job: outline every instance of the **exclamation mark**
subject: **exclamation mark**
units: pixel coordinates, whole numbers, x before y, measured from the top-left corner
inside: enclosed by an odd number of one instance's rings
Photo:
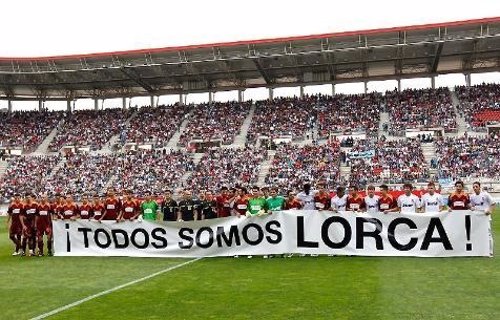
[[[472,251],[472,243],[470,243],[470,239],[471,223],[471,219],[470,215],[466,215],[465,217],[465,221],[466,237],[468,242],[466,245],[466,251]]]
[[[67,252],[71,252],[71,245],[70,240],[69,227],[70,229],[69,223],[66,223],[65,226],[67,239]]]

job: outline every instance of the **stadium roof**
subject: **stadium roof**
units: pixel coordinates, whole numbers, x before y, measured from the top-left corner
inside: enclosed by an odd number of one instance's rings
[[[59,56],[19,58],[13,57],[0,57],[0,98],[16,100],[31,99],[45,100],[58,99],[70,100],[78,98],[108,98],[159,95],[230,90],[259,87],[281,87],[424,77],[450,73],[468,73],[500,71],[500,17],[443,23],[281,38],[113,52]]]

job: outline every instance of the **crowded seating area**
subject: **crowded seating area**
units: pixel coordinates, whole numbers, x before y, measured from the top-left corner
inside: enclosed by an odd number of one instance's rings
[[[14,194],[19,193],[25,194],[28,193],[37,193],[45,189],[45,182],[51,174],[54,167],[63,159],[59,156],[29,156],[31,157],[16,156],[8,159],[8,167],[5,173],[0,179],[0,204],[10,200]]]
[[[278,98],[271,100],[258,101],[255,103],[256,107],[248,133],[247,140],[250,144],[254,144],[260,136],[264,136],[270,139],[274,139],[284,136],[291,136],[293,140],[299,140],[305,138],[306,131],[312,129],[315,121],[314,111],[313,107],[317,99],[317,96],[307,96],[301,99],[295,97],[291,98]]]
[[[115,170],[115,179],[112,186],[118,190],[133,190],[136,195],[140,196],[144,196],[146,192],[150,192],[155,195],[162,195],[165,190],[174,190],[181,185],[181,178],[188,172],[194,170],[194,163],[190,154],[179,151],[168,152],[163,150],[151,151],[135,152],[124,154],[117,158]]]
[[[120,108],[115,109],[95,110],[79,110],[71,113],[67,113],[62,123],[58,129],[58,133],[48,146],[51,151],[58,151],[65,146],[88,147],[92,150],[99,150],[108,142],[113,135],[119,134],[126,120],[135,112],[134,108],[124,110]]]
[[[255,184],[258,180],[258,175],[260,171],[262,162],[267,159],[268,155],[267,151],[260,148],[249,147],[242,149],[213,149],[209,150],[205,153],[192,174],[187,180],[186,185],[191,187],[195,190],[205,189],[214,190],[218,190],[221,186],[233,187],[237,185],[247,187]]]
[[[280,190],[301,189],[304,183],[314,181],[323,181],[327,187],[333,189],[339,181],[340,175],[340,150],[338,142],[330,142],[323,145],[314,145],[300,146],[289,144],[280,145],[277,149],[270,169],[265,181],[266,185],[278,186]]]
[[[0,120],[0,147],[9,147],[22,148],[26,154],[27,153],[34,151],[38,145],[42,143],[43,141],[57,125],[63,116],[64,112],[34,111],[17,111],[9,114],[6,113],[1,115]]]
[[[348,95],[338,94],[332,97],[324,96],[319,98],[316,103],[318,122],[318,134],[320,138],[328,138],[330,134],[335,133],[346,134],[350,134],[354,132],[365,132],[367,136],[377,136],[379,126],[381,106],[383,102],[383,96],[379,93],[369,93],[371,94]]]
[[[460,101],[459,113],[463,116],[468,124],[470,129],[477,131],[480,130],[484,130],[487,124],[495,122],[500,122],[500,84],[483,84],[469,87],[461,86],[455,87],[455,91]]]
[[[139,109],[138,113],[135,117],[131,119],[129,123],[123,131],[124,133],[124,139],[127,143],[150,144],[155,148],[165,147],[176,131],[178,130],[190,109],[189,106],[175,105],[162,105],[155,107],[146,106]]]
[[[457,128],[456,115],[455,109],[452,104],[450,92],[448,88],[439,88],[435,89],[409,89],[399,92],[397,90],[385,92],[386,107],[390,115],[390,120],[389,133],[398,136],[404,136],[406,129],[420,129],[427,128],[442,127],[445,132],[456,132]]]
[[[104,193],[106,184],[111,177],[116,166],[118,156],[113,154],[107,155],[75,154],[67,156],[64,164],[55,172],[51,176],[46,182],[43,190],[50,193],[71,194],[77,199],[80,199],[82,195],[87,194]]]
[[[191,113],[189,116],[189,121],[180,138],[179,146],[187,146],[190,141],[195,140],[206,142],[220,140],[222,144],[227,145],[231,144],[236,136],[240,133],[241,127],[251,108],[251,102],[237,103],[239,102],[231,102],[223,103],[215,102],[211,104],[202,104],[194,105]]]
[[[346,164],[350,166],[351,170],[350,175],[350,182],[364,187],[366,184],[379,182],[392,183],[413,182],[422,181],[429,178],[429,169],[426,163],[421,146],[420,141],[416,139],[404,139],[391,141],[377,140],[356,140],[352,149],[344,154],[342,158],[345,159]]]
[[[468,137],[464,136],[459,138],[443,138],[435,141],[436,151],[438,159],[437,168],[438,166],[438,174],[440,178],[450,178],[454,180],[461,178],[469,177],[500,178],[500,139],[498,136],[476,137]]]

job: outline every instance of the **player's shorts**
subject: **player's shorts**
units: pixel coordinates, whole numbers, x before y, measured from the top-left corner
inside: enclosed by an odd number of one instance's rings
[[[36,236],[39,237],[43,237],[41,236],[46,235],[48,236],[52,235],[52,228],[51,224],[47,223],[42,223],[44,224],[37,224],[36,231]]]
[[[12,235],[21,235],[23,232],[22,226],[20,222],[12,222],[9,228],[9,234]]]

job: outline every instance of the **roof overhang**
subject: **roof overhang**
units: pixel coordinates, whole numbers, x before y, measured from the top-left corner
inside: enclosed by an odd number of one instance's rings
[[[177,94],[213,91],[240,90],[258,87],[285,87],[371,81],[425,77],[451,73],[470,73],[500,71],[500,17],[492,18],[423,25],[272,39],[102,53],[62,56],[19,58],[0,58],[0,98],[16,100],[28,99],[55,100],[70,100],[78,98],[107,98]]]

